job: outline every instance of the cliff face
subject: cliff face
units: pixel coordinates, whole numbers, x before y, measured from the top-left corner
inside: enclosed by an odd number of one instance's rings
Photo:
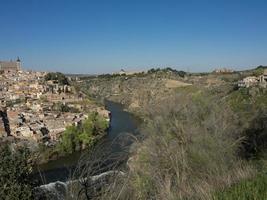
[[[147,109],[167,98],[174,93],[177,88],[191,86],[192,84],[186,81],[186,79],[179,76],[180,75],[166,74],[148,74],[140,76],[124,76],[104,78],[101,77],[89,79],[84,80],[79,86],[83,91],[92,96],[106,98],[113,101],[124,104],[127,109],[132,112],[143,113],[141,114],[147,113]]]

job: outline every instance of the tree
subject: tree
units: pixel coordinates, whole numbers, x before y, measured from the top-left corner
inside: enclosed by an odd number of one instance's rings
[[[33,189],[36,184],[33,178],[33,167],[34,163],[30,156],[30,151],[26,147],[22,147],[12,151],[9,144],[5,144],[1,147],[0,154],[0,197],[4,199],[20,200],[33,199]]]
[[[51,73],[46,74],[45,79],[47,81],[52,80],[56,81],[61,85],[69,85],[69,82],[66,76],[63,74],[59,72],[53,73],[54,72],[49,72]]]
[[[69,153],[73,153],[74,152],[76,147],[78,143],[77,139],[78,133],[78,131],[76,127],[74,126],[71,126],[67,127],[63,135],[62,136],[61,141],[59,145],[60,150],[63,152]]]
[[[77,126],[72,125],[72,126],[67,127],[65,131],[62,136],[61,140],[59,144],[59,150],[64,153],[72,153],[76,150],[78,150],[82,148],[90,146],[94,141],[97,135],[101,135],[102,134],[107,130],[108,126],[108,122],[101,116],[98,113],[94,112],[89,114],[88,118],[83,121],[82,123]]]

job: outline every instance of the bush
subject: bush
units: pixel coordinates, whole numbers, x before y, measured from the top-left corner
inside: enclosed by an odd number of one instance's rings
[[[177,99],[173,99],[173,104],[169,109],[161,110],[161,115],[153,118],[143,131],[147,137],[140,145],[137,149],[137,153],[129,163],[130,167],[130,176],[128,183],[131,192],[127,190],[125,193],[126,197],[130,192],[133,199],[212,199],[213,192],[228,186],[238,181],[251,176],[252,172],[251,168],[238,158],[237,154],[241,141],[240,139],[236,139],[238,122],[236,117],[226,105],[218,105],[210,100],[206,97],[197,96],[191,102],[186,105],[176,105]]]
[[[20,148],[14,151],[11,150],[9,145],[6,144],[1,147],[0,156],[0,195],[1,199],[24,200],[33,199],[33,189],[35,185],[35,182],[32,177],[33,171],[33,163],[30,157],[30,151],[26,148]]]
[[[77,108],[72,106],[69,106],[68,104],[60,102],[56,102],[55,104],[54,102],[51,109],[54,111],[61,112],[69,112],[74,113],[78,113],[81,111]]]

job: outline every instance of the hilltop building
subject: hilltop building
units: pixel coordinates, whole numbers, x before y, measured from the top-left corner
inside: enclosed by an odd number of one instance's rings
[[[123,69],[122,69],[117,73],[116,74],[122,75],[126,75],[126,71]]]
[[[241,87],[248,87],[246,88],[257,85],[259,81],[259,79],[255,76],[249,76],[247,77],[246,77],[241,81],[238,82],[238,86]]]
[[[212,72],[215,73],[220,74],[229,73],[233,73],[234,71],[234,70],[226,68],[218,68],[220,69],[216,69]]]
[[[0,61],[0,71],[9,72],[16,72],[21,70],[21,59],[20,61],[19,56],[16,61]]]
[[[259,79],[261,83],[266,83],[267,81],[267,69],[265,69],[263,74],[259,77]]]
[[[258,77],[254,76],[250,76],[246,77],[242,80],[238,82],[238,86],[240,87],[244,87],[248,88],[249,87],[258,85],[262,87],[267,87],[267,69],[265,69],[263,73],[263,74]]]

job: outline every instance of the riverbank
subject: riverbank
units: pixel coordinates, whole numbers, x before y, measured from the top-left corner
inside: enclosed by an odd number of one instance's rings
[[[108,129],[108,133],[101,138],[101,145],[111,146],[111,153],[115,153],[121,150],[121,145],[115,141],[118,137],[125,138],[124,144],[127,144],[129,148],[132,142],[131,142],[130,138],[126,138],[128,134],[139,135],[138,128],[140,124],[140,120],[136,118],[133,114],[125,111],[123,105],[109,101],[105,102],[106,107],[112,114],[112,118],[110,122],[110,128]],[[48,183],[58,181],[66,181],[70,176],[70,172],[74,169],[78,162],[81,156],[86,151],[79,151],[69,155],[65,157],[62,157],[44,164],[39,165],[38,167],[45,182]],[[92,150],[93,152],[96,147],[93,147]]]
[[[92,148],[100,139],[106,135],[109,127],[110,118],[107,119],[105,118],[97,112],[92,112],[87,114],[85,119],[81,122],[77,124],[66,127],[66,129],[61,135],[60,139],[52,146],[48,146],[39,144],[39,164],[48,162],[51,160],[55,160],[59,158],[75,152],[77,151],[81,151],[88,148]]]

